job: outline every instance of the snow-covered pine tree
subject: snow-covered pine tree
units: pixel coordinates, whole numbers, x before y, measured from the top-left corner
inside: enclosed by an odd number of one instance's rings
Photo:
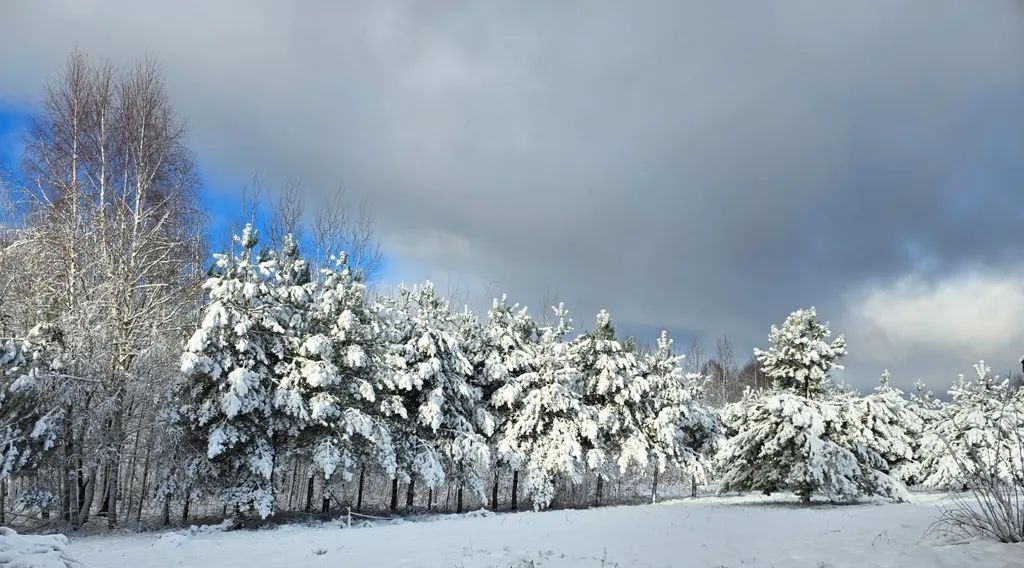
[[[942,419],[944,410],[947,405],[941,400],[937,398],[933,394],[921,380],[914,383],[914,391],[910,395],[908,403],[908,407],[919,417],[922,422],[924,432],[929,429],[937,422]]]
[[[649,464],[649,443],[634,410],[644,396],[649,395],[650,387],[648,378],[642,373],[634,353],[624,349],[616,339],[608,311],[601,310],[597,315],[594,330],[580,336],[573,344],[572,355],[581,380],[584,404],[597,412],[598,442],[587,451],[587,463],[597,478],[595,501],[599,505],[602,498],[603,482],[617,470],[621,473],[632,468],[642,470]]]
[[[495,424],[492,435],[488,439],[492,452],[493,483],[491,497],[491,508],[498,509],[498,487],[500,466],[508,466],[512,461],[497,449],[509,418],[510,409],[496,400],[495,395],[508,384],[516,381],[519,376],[533,368],[533,344],[536,339],[536,323],[528,316],[526,307],[520,308],[518,304],[510,305],[503,294],[500,299],[494,299],[475,354],[471,358],[474,368],[473,383],[481,389],[482,400],[486,405]],[[518,509],[518,468],[512,468],[512,510]],[[521,404],[521,400],[508,401],[514,406]]]
[[[411,483],[419,470],[420,479],[430,478],[438,485],[444,477],[443,462],[430,437],[421,437],[423,430],[418,427],[415,413],[411,414],[407,408],[413,406],[413,397],[417,394],[406,362],[406,346],[413,336],[411,290],[402,285],[394,296],[381,295],[374,297],[374,304],[380,325],[384,351],[384,357],[380,375],[383,388],[379,395],[381,413],[387,416],[387,426],[392,435],[396,469],[391,478],[391,511],[398,508],[398,487],[400,479]]]
[[[587,470],[586,449],[595,446],[598,440],[597,412],[583,403],[580,376],[572,364],[569,345],[565,339],[571,330],[568,313],[561,304],[554,309],[555,325],[541,328],[539,341],[533,348],[533,357],[529,370],[500,388],[493,397],[494,404],[508,411],[507,421],[499,445],[499,451],[514,469],[526,469],[524,491],[529,497],[535,510],[547,508],[554,501],[558,481],[563,480],[578,485]]]
[[[8,338],[0,339],[0,426],[0,481],[26,471],[32,471],[53,447],[58,435],[63,406],[59,396],[55,396],[72,377],[61,377],[62,362],[59,351],[59,340],[51,326],[41,324],[34,327],[24,339]]]
[[[670,467],[681,469],[695,484],[706,482],[710,476],[713,458],[724,431],[718,412],[705,403],[703,392],[705,378],[697,374],[683,375],[681,363],[684,356],[675,354],[672,349],[672,341],[663,330],[657,341],[657,348],[643,359],[643,369],[649,392],[641,397],[634,410],[646,443],[649,466],[643,469],[653,475],[652,500],[656,502],[659,476]]]
[[[1024,392],[1010,389],[1007,381],[991,374],[990,368],[982,361],[975,366],[976,377],[968,382],[961,374],[959,381],[949,391],[952,400],[939,420],[921,438],[921,466],[922,484],[928,488],[959,489],[969,485],[964,473],[975,467],[980,467],[1002,481],[1013,483],[1015,472],[1024,471],[1024,466],[1020,443],[1020,432],[1024,430]]]
[[[889,384],[890,376],[886,369],[873,393],[863,397],[855,397],[850,412],[846,434],[854,443],[862,445],[877,453],[885,460],[889,472],[903,483],[912,478],[917,469],[915,458],[915,444],[921,434],[923,425],[921,420],[910,407],[902,392]]]
[[[482,407],[480,390],[468,382],[472,367],[461,349],[456,318],[451,312],[448,302],[438,294],[431,282],[408,290],[401,290],[391,324],[398,330],[389,358],[390,374],[388,381],[390,391],[400,396],[408,418],[402,431],[394,434],[398,450],[400,474],[405,477],[422,479],[430,489],[439,486],[447,476],[458,484],[460,497],[465,486],[483,496],[486,471],[489,466],[490,454],[484,435],[478,429],[478,410]]]
[[[722,415],[731,436],[723,445],[717,457],[723,491],[741,491],[756,490],[768,494],[786,490],[793,492],[807,503],[814,493],[823,493],[830,501],[852,501],[864,495],[882,495],[901,500],[904,495],[902,485],[887,473],[887,465],[880,455],[865,446],[854,443],[846,434],[848,409],[853,403],[851,394],[842,394],[830,399],[810,399],[782,389],[766,393],[748,392],[742,401],[727,406]]]
[[[800,393],[807,399],[826,391],[826,380],[831,370],[843,368],[837,361],[846,354],[846,338],[841,335],[831,342],[827,341],[831,334],[828,324],[818,321],[815,307],[798,310],[789,315],[781,328],[772,326],[769,336],[771,346],[766,352],[756,348],[753,353],[761,364],[764,374],[773,380],[777,387]]]
[[[473,430],[477,436],[473,444],[483,443],[487,449],[486,460],[481,461],[481,456],[456,457],[449,466],[450,476],[459,484],[458,509],[462,509],[461,487],[468,486],[476,490],[481,501],[485,501],[485,487],[487,475],[493,459],[492,442],[497,426],[492,410],[488,404],[490,394],[496,387],[497,380],[486,373],[485,365],[488,355],[489,349],[483,327],[478,318],[467,306],[455,316],[454,320],[460,349],[469,364],[465,379],[472,392],[471,397],[460,397],[460,402],[463,406],[462,414],[471,420]],[[480,447],[471,448],[471,452],[480,452]]]
[[[922,445],[926,433],[934,430],[935,426],[945,415],[947,404],[935,397],[922,381],[916,381],[914,385],[915,389],[910,395],[907,408],[916,415],[921,423],[921,430],[918,436],[913,440],[914,460],[903,469],[905,476],[905,483],[909,486],[919,485],[927,475],[923,469],[924,455]]]
[[[347,264],[347,256],[343,253],[334,259],[335,265],[323,268],[314,280],[309,278],[307,265],[299,258],[292,238],[285,236],[282,263],[276,290],[283,320],[287,322],[286,355],[274,371],[279,384],[275,392],[275,405],[285,421],[280,425],[294,437],[293,450],[309,457],[327,483],[337,471],[346,480],[350,480],[356,464],[378,466],[391,474],[395,469],[395,457],[385,411],[378,403],[378,393],[384,390],[382,366],[383,350],[377,317],[368,300],[365,286]],[[326,495],[324,508],[330,507]]]
[[[767,494],[785,490],[792,491],[807,503],[814,493],[822,493],[833,501],[851,501],[863,495],[884,495],[900,500],[905,493],[902,484],[888,474],[888,463],[858,436],[849,434],[856,395],[830,387],[828,373],[839,366],[837,361],[845,352],[845,342],[841,336],[830,344],[825,341],[830,334],[827,325],[819,323],[813,309],[795,311],[781,329],[773,327],[769,335],[773,347],[767,351],[755,351],[767,375],[774,379],[774,390],[764,392],[748,392],[741,401],[727,406],[722,414],[730,435],[717,455],[723,491],[759,490]]]
[[[234,508],[252,507],[264,518],[273,512],[275,503],[274,481],[276,421],[274,417],[275,385],[274,368],[284,356],[286,331],[280,323],[273,278],[276,262],[270,255],[257,254],[257,230],[249,224],[236,239],[241,248],[238,255],[217,254],[211,275],[203,285],[208,294],[208,301],[199,326],[188,341],[181,360],[183,379],[179,415],[186,434],[185,442],[194,452],[205,454],[217,476],[217,492],[223,501]]]

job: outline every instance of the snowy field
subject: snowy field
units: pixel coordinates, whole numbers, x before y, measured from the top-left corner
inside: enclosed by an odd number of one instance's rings
[[[629,566],[732,567],[1018,567],[1024,565],[1024,545],[1008,545],[984,541],[964,542],[926,533],[944,497],[923,495],[910,504],[871,503],[845,506],[819,505],[800,507],[791,500],[753,496],[671,501],[657,505],[610,507],[600,509],[511,514],[469,513],[348,529],[336,523],[316,526],[290,526],[260,531],[223,531],[206,529],[110,537],[102,536],[73,539],[69,550],[86,566],[96,568],[143,568],[169,566],[209,567],[433,567],[456,568],[495,567],[624,567]]]

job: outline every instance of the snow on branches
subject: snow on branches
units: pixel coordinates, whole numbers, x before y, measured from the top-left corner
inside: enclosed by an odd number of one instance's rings
[[[73,381],[77,378],[61,374],[62,363],[58,340],[50,326],[38,325],[23,339],[0,339],[0,480],[24,470],[31,470],[54,445],[57,438],[62,410],[58,397],[54,397],[59,382]]]
[[[831,387],[827,381],[829,372],[839,366],[837,361],[847,350],[842,336],[828,344],[829,328],[817,320],[812,308],[791,313],[782,328],[772,327],[769,337],[772,347],[767,351],[755,351],[767,375],[774,379],[774,390],[747,394],[743,400],[727,407],[722,413],[730,435],[718,455],[723,490],[776,492],[786,490],[792,491],[807,502],[814,493],[822,493],[831,500],[850,501],[865,495],[881,495],[902,500],[905,489],[892,471],[913,457],[908,439],[917,427],[913,416],[897,400],[899,393],[888,389],[887,383],[871,397],[863,398]]]
[[[933,426],[924,432],[920,444],[921,482],[925,487],[957,489],[969,486],[965,476],[975,467],[982,468],[1001,481],[1009,483],[1020,482],[1014,477],[1024,470],[1024,446],[1021,435],[1024,430],[1024,391],[1011,389],[1008,382],[992,375],[990,368],[982,361],[975,366],[976,378],[968,381],[961,375],[959,380],[950,390],[951,403],[943,408]]]
[[[541,328],[539,342],[533,347],[533,362],[529,371],[520,375],[495,393],[496,404],[509,409],[509,416],[499,447],[501,454],[508,456],[514,468],[524,467],[527,475],[525,489],[535,509],[547,508],[554,501],[559,480],[578,484],[587,470],[586,451],[598,443],[597,412],[584,402],[579,373],[572,365],[569,353],[570,346],[565,337],[571,332],[571,321],[565,308],[560,304],[554,311],[555,325]]]
[[[834,369],[843,369],[838,360],[846,354],[846,339],[841,335],[830,343],[826,340],[831,336],[828,323],[822,323],[817,320],[815,307],[798,310],[789,315],[781,328],[772,326],[769,336],[770,347],[766,352],[755,348],[755,355],[761,364],[764,374],[775,381],[777,387],[801,392],[806,398],[824,391],[829,373]]]
[[[877,452],[848,435],[849,407],[848,395],[823,400],[809,399],[794,393],[781,391],[749,394],[746,399],[726,408],[723,418],[732,435],[724,444],[719,455],[722,489],[728,491],[761,491],[767,494],[789,490],[807,501],[818,492],[835,501],[851,501],[865,495],[882,495],[899,499],[903,497],[903,486],[888,474],[886,462]]]

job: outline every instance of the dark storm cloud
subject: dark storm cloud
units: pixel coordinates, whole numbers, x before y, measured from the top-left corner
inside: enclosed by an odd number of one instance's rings
[[[1016,338],[1024,350],[1024,322],[1005,331],[1014,338],[996,349],[966,341],[960,349],[924,337],[895,334],[879,345],[876,327],[922,294],[952,313],[978,309],[974,322],[990,315],[977,306],[958,307],[980,286],[998,286],[1021,265],[1024,170],[1024,4],[1017,2],[928,2],[606,3],[588,2],[514,3],[236,3],[139,7],[137,3],[30,3],[0,7],[0,95],[21,102],[35,100],[45,75],[55,73],[72,46],[119,62],[150,53],[163,63],[174,102],[189,120],[200,161],[219,179],[244,183],[252,173],[301,179],[311,193],[331,191],[340,182],[374,202],[385,244],[402,276],[435,278],[479,295],[504,291],[532,305],[554,295],[566,301],[583,324],[599,306],[609,308],[624,329],[648,330],[662,326],[711,336],[729,332],[742,349],[762,340],[769,326],[797,307],[809,304],[871,349],[852,343],[848,377],[862,385],[886,364],[942,382],[976,356],[1015,358],[1008,350]],[[962,286],[954,279],[970,265],[982,276]]]

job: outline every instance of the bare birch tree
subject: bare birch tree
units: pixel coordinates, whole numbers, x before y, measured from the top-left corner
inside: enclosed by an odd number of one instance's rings
[[[153,409],[142,400],[154,393],[153,374],[139,367],[162,358],[149,357],[156,345],[181,344],[181,328],[196,305],[196,283],[205,251],[201,229],[203,219],[195,198],[198,184],[192,156],[185,144],[185,130],[168,101],[157,64],[145,61],[121,73],[76,53],[70,57],[63,74],[48,86],[41,114],[33,127],[24,162],[29,185],[24,190],[22,225],[4,252],[19,270],[23,308],[19,325],[25,329],[40,317],[62,329],[75,374],[96,379],[88,388],[65,395],[65,424],[60,438],[62,447],[61,504],[63,517],[77,524],[87,519],[94,493],[103,494],[110,527],[117,526],[121,476],[128,474],[122,459],[129,424],[142,426]],[[175,375],[172,367],[163,375],[165,382]],[[99,471],[105,472],[101,487],[97,486]]]

